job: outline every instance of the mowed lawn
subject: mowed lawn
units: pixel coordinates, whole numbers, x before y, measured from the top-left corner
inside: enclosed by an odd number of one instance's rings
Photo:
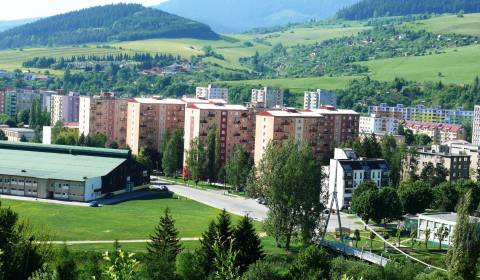
[[[467,35],[480,36],[480,13],[475,13],[473,14],[465,14],[464,17],[458,17],[455,15],[436,17],[426,20],[417,22],[416,26],[427,30],[436,33],[446,34],[451,33],[463,34]]]
[[[121,240],[148,239],[158,222],[166,207],[170,209],[182,237],[199,237],[207,229],[210,222],[217,217],[221,211],[185,198],[155,198],[139,199],[118,204],[96,208],[63,205],[35,202],[29,202],[13,200],[1,199],[2,207],[9,207],[19,214],[20,218],[27,221],[37,230],[41,232],[45,231],[50,235],[52,240],[63,241],[86,240]],[[232,215],[232,219],[236,222],[240,217]],[[256,223],[257,228],[261,229],[260,223]]]
[[[361,64],[368,67],[371,75],[373,79],[390,81],[397,77],[405,78],[409,80],[422,81],[441,81],[444,83],[455,83],[459,84],[472,83],[475,77],[480,75],[480,44],[470,46],[452,49],[447,49],[445,53],[414,57],[404,57],[369,61],[360,63]]]

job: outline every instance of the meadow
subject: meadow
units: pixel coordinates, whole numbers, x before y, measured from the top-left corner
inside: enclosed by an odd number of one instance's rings
[[[480,36],[480,13],[475,13],[473,14],[466,14],[462,17],[458,17],[457,15],[453,15],[437,17],[434,17],[430,19],[417,22],[415,24],[418,28],[422,28],[434,33],[440,33],[444,34],[453,33],[469,35],[476,36]]]
[[[108,205],[97,208],[52,204],[2,199],[0,200],[2,207],[9,207],[19,215],[20,219],[27,221],[34,230],[47,233],[51,240],[62,241],[95,240],[144,240],[149,238],[164,211],[168,206],[175,221],[181,237],[198,238],[207,229],[209,224],[219,214],[220,210],[180,197],[167,198],[151,197],[124,202],[114,205]],[[232,215],[233,224],[240,220],[239,216]],[[261,229],[261,223],[255,223],[257,228]]]
[[[409,80],[420,81],[426,81],[462,84],[471,83],[476,76],[480,76],[480,66],[477,61],[480,61],[480,45],[474,45],[465,47],[449,49],[442,53],[415,57],[404,57],[375,60],[359,63],[369,68],[371,78],[379,80],[390,81],[397,77],[402,77]]]

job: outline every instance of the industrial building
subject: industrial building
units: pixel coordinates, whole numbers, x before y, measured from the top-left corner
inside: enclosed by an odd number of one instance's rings
[[[130,151],[70,146],[48,145],[0,141],[0,194],[75,201],[91,201],[111,193],[117,194],[132,191],[149,183],[149,175],[145,167],[133,160]]]

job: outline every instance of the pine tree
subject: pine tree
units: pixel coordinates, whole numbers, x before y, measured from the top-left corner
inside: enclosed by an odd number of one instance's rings
[[[168,208],[165,208],[164,216],[160,218],[159,224],[156,226],[154,234],[150,236],[151,242],[147,246],[148,256],[153,259],[155,259],[160,256],[168,257],[167,258],[172,261],[175,261],[176,256],[180,253],[181,249],[180,238],[178,237],[179,233],[175,226],[175,223],[172,217]]]
[[[232,238],[232,234],[231,219],[229,215],[224,209],[219,215],[216,221],[212,221],[209,226],[208,230],[202,234],[202,238],[200,241],[202,249],[206,253],[209,263],[212,263],[215,255],[214,248],[216,242],[222,245],[227,245]],[[225,251],[227,250],[226,246],[221,248]],[[211,266],[209,269],[211,270]]]
[[[264,257],[263,249],[261,243],[260,237],[256,234],[252,221],[252,219],[245,215],[240,221],[233,231],[234,246],[237,253],[237,263],[240,267],[240,271],[244,272],[248,269],[249,265]]]
[[[165,210],[164,216],[160,218],[159,224],[156,226],[154,234],[150,237],[151,241],[147,246],[147,253],[146,257],[148,261],[145,264],[145,272],[148,279],[167,280],[174,279],[175,269],[175,263],[177,255],[180,253],[181,249],[180,239],[178,236],[178,230],[175,228],[174,221],[170,213],[168,207]]]

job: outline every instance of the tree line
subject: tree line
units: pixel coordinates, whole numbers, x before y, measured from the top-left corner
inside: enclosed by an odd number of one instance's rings
[[[34,57],[22,63],[22,67],[28,67],[61,70],[65,69],[76,62],[93,62],[91,63],[100,62],[138,62],[139,64],[134,66],[139,69],[146,69],[154,67],[162,67],[167,66],[182,60],[180,56],[176,56],[169,54],[158,54],[153,55],[149,53],[137,53],[133,54],[123,53],[118,54],[100,55],[80,55],[76,56],[55,58],[51,57]]]
[[[480,11],[480,1],[476,0],[437,0],[435,1],[425,0],[363,0],[349,7],[343,9],[337,12],[336,17],[341,19],[352,20],[360,20],[380,17],[397,16],[402,16],[416,14],[429,14],[436,13],[434,14],[456,13],[462,10],[468,13],[475,13]]]

